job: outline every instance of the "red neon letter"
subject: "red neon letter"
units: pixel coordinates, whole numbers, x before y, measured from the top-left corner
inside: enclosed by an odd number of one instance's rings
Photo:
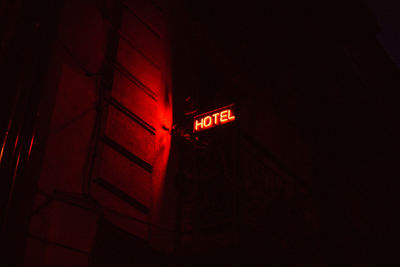
[[[217,126],[218,122],[218,119],[219,113],[216,113],[212,115],[214,118],[214,122]]]
[[[199,127],[203,128],[203,119],[202,117],[200,124],[197,119],[196,121],[195,119],[195,130],[197,131],[198,130],[198,126],[201,126]]]
[[[229,111],[226,110],[222,111],[220,116],[220,120],[222,123],[227,121],[227,119],[228,121],[227,116],[228,118],[227,113]]]
[[[235,118],[235,116],[231,116],[231,110],[228,110],[228,119],[230,120],[234,120]]]
[[[208,116],[204,118],[204,126],[206,127],[210,127],[212,123],[212,119],[211,116]]]

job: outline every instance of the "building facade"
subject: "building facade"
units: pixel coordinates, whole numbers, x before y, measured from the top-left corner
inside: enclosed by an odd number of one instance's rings
[[[4,88],[1,92],[1,191],[2,249],[10,266],[198,266],[233,265],[294,266],[389,265],[392,250],[378,244],[388,243],[395,227],[393,222],[394,184],[396,173],[396,93],[400,84],[398,70],[374,37],[380,29],[362,1],[338,1],[328,6],[315,1],[283,3],[279,1],[235,3],[224,1],[162,1],[132,0],[118,1],[96,0],[46,2],[48,1],[2,1],[1,56],[0,61]],[[235,103],[235,120],[231,123],[193,134],[193,116]]]

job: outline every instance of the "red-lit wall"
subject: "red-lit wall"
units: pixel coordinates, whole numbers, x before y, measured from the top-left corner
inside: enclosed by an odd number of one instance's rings
[[[48,72],[48,84],[57,84],[53,89],[56,96],[50,126],[47,144],[34,205],[34,211],[29,228],[25,256],[25,266],[89,266],[90,254],[94,245],[99,218],[104,218],[123,230],[138,237],[163,250],[171,250],[171,233],[159,229],[167,227],[160,215],[166,207],[162,204],[165,173],[170,149],[170,133],[172,118],[172,108],[169,49],[168,12],[165,5],[143,0],[132,0],[123,2],[87,0],[83,1],[65,1],[61,10],[57,35]]]

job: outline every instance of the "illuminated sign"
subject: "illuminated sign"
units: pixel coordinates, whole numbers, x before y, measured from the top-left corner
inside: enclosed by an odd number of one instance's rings
[[[234,106],[233,104],[228,106],[195,116],[194,119],[193,132],[197,132],[209,129],[232,122],[235,120],[235,111]]]

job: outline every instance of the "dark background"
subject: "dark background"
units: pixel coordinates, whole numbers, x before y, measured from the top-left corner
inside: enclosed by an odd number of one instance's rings
[[[2,249],[10,266],[221,266],[396,266],[397,258],[397,202],[399,134],[398,120],[400,45],[399,3],[395,1],[277,1],[127,1],[20,1],[1,1],[1,139],[3,150],[1,161],[1,191]],[[233,103],[236,104],[237,122],[193,136],[192,116]]]

